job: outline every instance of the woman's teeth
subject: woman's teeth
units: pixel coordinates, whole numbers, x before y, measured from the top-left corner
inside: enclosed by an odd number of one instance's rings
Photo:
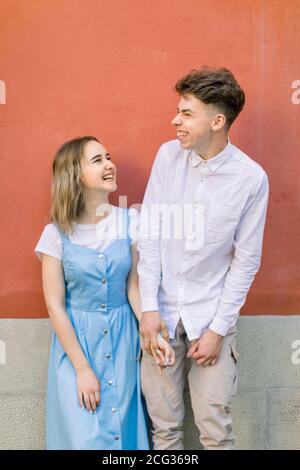
[[[101,178],[105,181],[109,181],[113,180],[113,176],[111,175],[107,176]]]

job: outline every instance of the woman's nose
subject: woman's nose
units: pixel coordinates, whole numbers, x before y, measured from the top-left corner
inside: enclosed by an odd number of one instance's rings
[[[111,160],[107,160],[105,166],[106,169],[110,169],[115,167],[115,166]]]

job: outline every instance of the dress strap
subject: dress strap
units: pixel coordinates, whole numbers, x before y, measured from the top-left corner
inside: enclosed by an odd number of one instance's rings
[[[61,230],[57,224],[54,224],[61,238],[63,246],[64,246],[64,243],[69,241],[69,239],[67,235]]]
[[[126,213],[125,217],[124,217],[126,225],[125,230],[127,241],[129,245],[130,247],[132,242],[132,241],[130,233],[130,230],[132,230],[131,224],[132,220],[129,214],[130,209],[125,209]]]
[[[119,237],[128,243],[130,243],[129,230],[129,222],[130,224],[129,212],[127,208],[122,208],[119,212],[117,222]]]

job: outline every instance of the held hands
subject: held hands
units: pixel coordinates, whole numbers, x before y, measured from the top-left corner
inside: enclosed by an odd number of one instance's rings
[[[187,357],[195,359],[197,364],[205,366],[210,365],[214,365],[217,361],[221,350],[222,344],[223,336],[216,333],[211,330],[207,330],[202,334],[200,338],[194,341],[187,354]]]
[[[154,348],[151,342],[150,345],[150,349],[152,354],[155,359],[157,364],[162,368],[173,366],[175,363],[175,354],[173,349],[169,343],[162,337],[161,333],[158,333],[157,338],[158,349],[156,351]]]
[[[157,337],[158,333],[162,332],[163,337],[167,342],[169,339],[169,334],[165,323],[158,311],[143,312],[140,322],[140,333],[143,337],[144,347],[149,354],[153,353],[150,351],[150,342],[154,350],[158,350]]]
[[[86,366],[77,370],[77,387],[78,397],[79,403],[82,409],[86,408],[89,413],[96,413],[96,409],[100,402],[100,383],[97,378],[93,371],[89,366]]]
[[[175,361],[175,354],[168,342],[169,338],[169,334],[165,323],[158,311],[147,312],[144,312],[140,321],[140,332],[143,339],[144,347],[148,353],[154,357],[158,365],[162,368],[174,365]]]

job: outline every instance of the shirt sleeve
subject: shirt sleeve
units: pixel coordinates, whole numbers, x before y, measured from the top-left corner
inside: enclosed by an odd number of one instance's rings
[[[62,243],[60,235],[57,229],[53,223],[46,225],[36,246],[34,251],[41,261],[41,254],[45,254],[56,258],[60,260],[62,259]]]
[[[141,308],[142,312],[158,310],[158,292],[161,279],[161,259],[160,250],[161,228],[161,207],[163,200],[163,192],[166,169],[166,159],[165,148],[163,145],[159,150],[153,165],[149,181],[146,190],[141,210],[138,242],[139,260],[137,269],[139,276],[139,283],[141,302]]]
[[[250,197],[242,215],[234,237],[234,254],[229,271],[227,273],[217,312],[209,327],[209,329],[223,336],[227,334],[228,330],[236,324],[239,314],[241,308],[244,304],[249,290],[256,274],[260,267],[264,230],[269,192],[269,187],[267,175],[264,171],[258,185],[258,190]]]

